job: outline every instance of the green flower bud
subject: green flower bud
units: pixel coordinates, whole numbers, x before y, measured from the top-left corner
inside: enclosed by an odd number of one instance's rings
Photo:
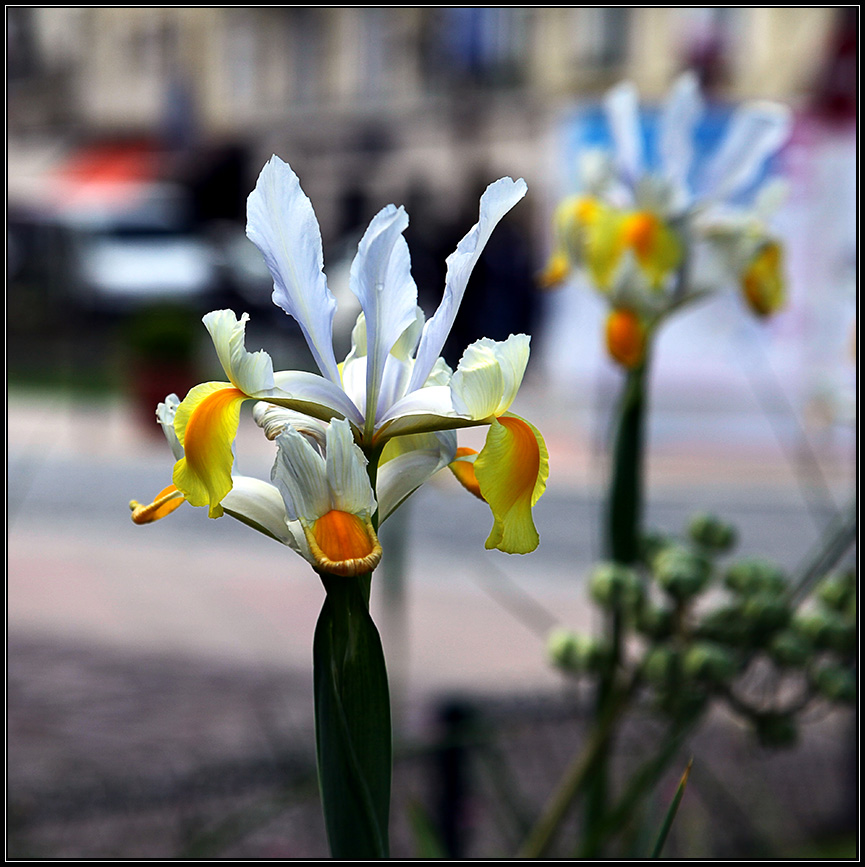
[[[741,609],[742,615],[753,627],[755,637],[761,638],[786,626],[790,619],[791,613],[788,603],[782,598],[776,595],[763,592],[758,592],[744,600]]]
[[[658,532],[652,532],[645,533],[641,540],[641,556],[643,561],[647,564],[651,564],[655,556],[664,548],[670,544],[670,537]]]
[[[804,666],[809,660],[813,652],[811,644],[795,631],[786,630],[778,633],[773,637],[767,649],[769,657],[779,666],[795,668]]]
[[[741,603],[720,607],[706,613],[701,620],[696,629],[697,637],[730,646],[743,647],[751,644],[753,635],[753,624],[743,617]]]
[[[786,588],[787,582],[783,571],[777,566],[769,561],[758,559],[749,559],[740,561],[732,565],[728,570],[724,580],[727,587],[736,592],[745,595],[760,592],[778,594]]]
[[[549,634],[547,647],[549,656],[554,665],[563,670],[576,674],[597,671],[606,657],[606,653],[603,647],[594,639],[589,636],[575,633],[563,628],[556,628]]]
[[[845,613],[851,598],[855,598],[856,592],[855,575],[851,572],[830,574],[821,581],[816,590],[817,597],[829,608],[840,613]]]
[[[672,596],[680,600],[689,599],[701,592],[711,580],[711,566],[705,558],[679,545],[672,545],[660,551],[653,560],[652,568],[659,585]]]
[[[641,580],[634,570],[628,567],[613,563],[599,564],[590,577],[590,593],[593,599],[604,608],[615,611],[621,610],[630,611],[636,609],[642,600],[644,591]]]
[[[685,654],[683,660],[683,671],[689,677],[706,684],[720,686],[730,681],[735,675],[738,667],[736,660],[730,651],[716,644],[705,642],[699,642],[689,647]]]
[[[655,640],[659,640],[669,637],[673,631],[673,615],[671,610],[650,605],[646,605],[640,611],[637,618],[636,627],[639,632],[646,636]]]
[[[731,525],[710,514],[702,513],[693,517],[688,526],[688,532],[693,541],[705,548],[721,553],[729,550],[736,544],[737,536],[735,528]]]
[[[821,694],[832,701],[847,703],[855,703],[857,692],[857,684],[854,670],[839,665],[827,664],[816,671],[813,678],[814,685]]]
[[[664,687],[676,674],[679,662],[677,653],[668,647],[656,646],[649,650],[642,663],[642,669],[646,680],[658,687]]]
[[[834,612],[826,610],[814,610],[796,616],[793,621],[793,629],[811,643],[816,650],[830,650],[842,654],[848,654],[854,652],[856,647],[856,627],[855,622],[849,622]]]
[[[761,744],[766,747],[786,747],[794,745],[798,737],[798,732],[795,721],[791,715],[779,713],[766,713],[754,720],[756,734]]]

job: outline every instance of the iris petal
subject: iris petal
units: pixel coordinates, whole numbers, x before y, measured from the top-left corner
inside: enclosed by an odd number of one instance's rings
[[[494,525],[485,545],[489,549],[496,548],[508,553],[529,553],[539,545],[539,537],[532,518],[532,508],[544,491],[549,472],[548,452],[540,432],[533,426],[517,416],[507,415],[493,422],[489,430],[485,445],[475,461],[474,468],[483,498],[488,502],[493,513]]]
[[[215,518],[224,514],[220,503],[232,488],[231,470],[233,463],[232,444],[237,433],[241,403],[249,397],[228,383],[210,382],[194,387],[178,408],[175,417],[175,429],[186,454],[175,464],[173,482],[193,506],[209,506],[209,516]]]

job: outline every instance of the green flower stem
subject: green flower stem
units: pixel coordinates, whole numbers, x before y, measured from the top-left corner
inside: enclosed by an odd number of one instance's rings
[[[317,623],[313,647],[316,739],[320,792],[331,853],[334,858],[388,858],[388,826],[392,763],[392,741],[389,691],[384,657],[378,632],[369,614],[370,573],[352,578],[319,573],[327,594]]]
[[[627,373],[619,403],[613,450],[612,474],[607,507],[606,543],[607,555],[612,561],[629,566],[638,559],[640,551],[640,533],[642,516],[643,492],[644,419],[646,411],[645,386],[649,364],[647,357],[643,364]]]
[[[575,757],[517,855],[518,858],[542,858],[553,843],[555,835],[573,802],[586,788],[597,772],[598,764],[607,753],[610,737],[619,718],[637,686],[637,680],[633,679],[625,688],[615,694],[607,704],[604,714],[596,718],[596,724],[583,751]]]
[[[589,856],[585,853],[596,852],[603,840],[608,839],[633,819],[642,799],[659,781],[671,763],[677,756],[685,739],[694,729],[698,720],[695,718],[684,723],[673,725],[661,741],[659,751],[643,764],[631,777],[625,790],[616,804],[607,813],[598,825],[587,829],[577,857],[584,858]]]
[[[608,559],[629,566],[639,559],[643,496],[644,419],[646,410],[645,387],[649,366],[650,346],[644,362],[627,373],[618,407],[612,458],[612,474],[607,505],[606,546]],[[607,808],[609,767],[616,732],[611,730],[601,746],[587,786],[585,821],[587,829],[602,825]],[[596,702],[596,718],[607,717],[608,707],[618,691],[616,683],[621,665],[623,636],[622,613],[616,610],[608,616],[606,628],[610,650],[608,664],[600,674]]]

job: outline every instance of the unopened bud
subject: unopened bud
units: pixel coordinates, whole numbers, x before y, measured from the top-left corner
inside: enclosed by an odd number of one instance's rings
[[[843,654],[851,653],[855,650],[856,642],[856,627],[855,622],[849,622],[832,611],[819,610],[797,615],[793,621],[794,629],[811,643],[816,650],[830,650]]]
[[[711,577],[711,566],[705,558],[681,546],[674,545],[663,549],[653,560],[653,572],[660,586],[675,598],[682,600],[695,596],[707,586]]]
[[[790,619],[791,613],[786,600],[770,593],[760,592],[746,598],[743,603],[741,609],[742,615],[754,629],[755,634],[762,637],[769,633],[773,633],[787,625]]]
[[[655,640],[664,639],[673,633],[673,615],[670,610],[649,605],[642,607],[637,617],[636,627],[640,633]]]
[[[778,665],[784,667],[796,668],[804,666],[809,660],[812,654],[811,645],[798,633],[789,630],[777,633],[772,639],[767,649],[770,658]]]
[[[590,578],[590,592],[593,599],[604,608],[615,611],[631,611],[637,608],[642,600],[644,591],[642,583],[636,572],[631,568],[614,563],[605,563],[599,565],[593,572]]]
[[[856,701],[857,687],[855,672],[850,668],[832,664],[827,664],[816,671],[814,675],[814,685],[821,694],[832,701],[847,703],[852,703]]]
[[[698,637],[731,646],[741,647],[751,643],[752,633],[752,626],[742,615],[742,606],[737,604],[720,607],[706,613],[698,625],[696,631]]]
[[[732,525],[722,521],[716,517],[708,514],[700,514],[693,517],[689,524],[688,531],[690,536],[695,542],[703,547],[719,553],[729,550],[734,546],[737,536],[735,529]]]
[[[786,587],[787,583],[783,571],[777,566],[769,561],[758,559],[750,559],[740,561],[732,565],[728,570],[725,577],[725,584],[731,589],[744,595],[761,592],[766,593],[781,593]]]
[[[565,671],[577,674],[598,670],[605,657],[604,649],[597,641],[589,636],[572,632],[563,628],[556,628],[549,634],[547,646],[549,656],[554,665]]]
[[[719,645],[707,642],[700,642],[691,646],[686,652],[683,659],[683,670],[687,676],[703,683],[714,685],[722,685],[732,679],[736,672],[737,666],[735,659],[729,651]]]
[[[643,661],[642,669],[646,680],[658,687],[664,687],[675,675],[679,664],[677,654],[672,649],[662,646],[657,646],[650,649]]]
[[[851,573],[837,573],[826,576],[817,587],[816,595],[827,607],[839,612],[844,612],[847,608],[851,597],[855,597],[856,591],[855,575]]]

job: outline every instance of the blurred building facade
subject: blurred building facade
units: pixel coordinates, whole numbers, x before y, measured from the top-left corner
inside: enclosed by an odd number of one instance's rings
[[[838,12],[835,8],[480,7],[348,8],[320,7],[7,7],[9,175],[13,193],[18,158],[33,160],[40,147],[83,138],[153,136],[172,148],[188,148],[216,143],[242,149],[254,170],[274,151],[297,167],[319,213],[326,239],[340,230],[339,197],[350,186],[378,205],[422,182],[447,201],[482,172],[489,178],[508,172],[548,187],[550,135],[557,113],[577,99],[595,96],[622,77],[634,77],[647,96],[659,96],[681,68],[697,68],[707,88],[726,98],[769,97],[795,101],[813,81]]]

